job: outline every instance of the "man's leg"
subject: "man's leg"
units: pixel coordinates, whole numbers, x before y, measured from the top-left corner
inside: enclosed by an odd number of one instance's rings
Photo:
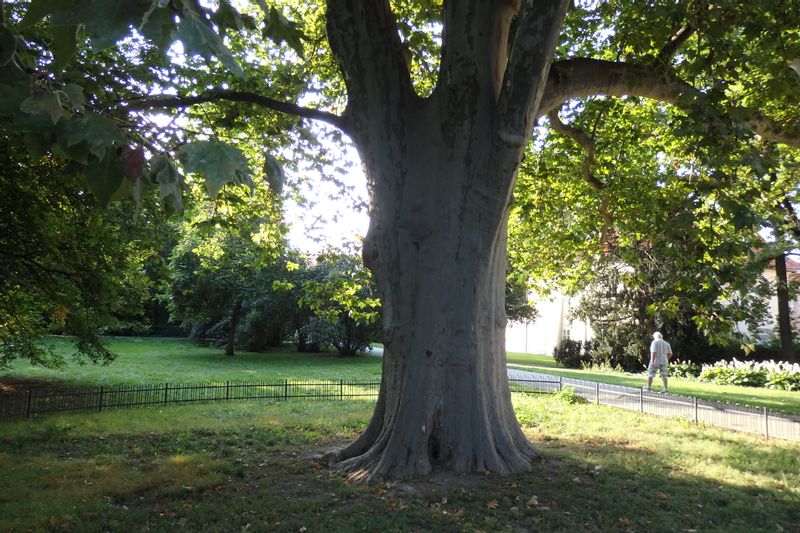
[[[663,390],[667,392],[668,392],[668,375],[666,366],[663,366],[661,370],[661,375],[663,386]]]

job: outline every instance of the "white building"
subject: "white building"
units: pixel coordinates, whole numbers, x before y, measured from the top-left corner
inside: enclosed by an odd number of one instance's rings
[[[561,344],[562,339],[567,339],[583,341],[590,340],[593,334],[591,326],[583,321],[570,319],[570,312],[577,304],[578,296],[567,296],[560,293],[553,293],[549,298],[538,301],[535,305],[538,312],[538,318],[533,322],[509,322],[506,331],[506,351],[534,353],[552,355],[554,349]]]
[[[550,297],[538,301],[535,306],[539,314],[535,322],[509,322],[506,331],[506,349],[510,352],[522,352],[552,355],[554,348],[559,347],[563,339],[584,341],[592,339],[594,334],[590,324],[579,320],[570,320],[570,311],[576,307],[581,296],[569,296],[555,292]],[[774,262],[763,272],[773,289],[769,304],[769,317],[768,322],[757,331],[756,337],[761,340],[769,340],[776,336],[778,310],[777,297],[774,291],[776,277]],[[789,303],[792,320],[793,332],[800,332],[800,294],[797,294]],[[800,282],[800,263],[786,258],[787,276],[791,282]],[[736,331],[746,335],[751,335],[745,323],[741,322],[736,325]]]

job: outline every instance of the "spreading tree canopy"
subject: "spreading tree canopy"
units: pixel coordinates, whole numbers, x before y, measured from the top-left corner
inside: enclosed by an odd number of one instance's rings
[[[578,110],[594,97],[657,100],[674,115],[669,127],[700,139],[703,164],[710,169],[751,164],[737,157],[742,148],[765,142],[782,158],[800,144],[797,112],[800,5],[794,0],[765,3],[613,0],[607,2],[508,0],[330,0],[323,2],[255,0],[251,2],[180,0],[5,0],[0,35],[0,111],[3,127],[21,135],[33,154],[49,152],[72,161],[101,205],[130,188],[137,196],[154,184],[174,208],[179,205],[184,181],[200,176],[213,197],[227,182],[248,183],[253,165],[267,168],[279,179],[275,147],[290,141],[314,149],[314,132],[306,126],[313,120],[346,134],[358,150],[369,185],[371,221],[362,254],[380,289],[385,352],[381,390],[371,423],[353,444],[329,455],[330,461],[357,478],[426,474],[434,470],[510,473],[529,470],[536,454],[515,420],[506,379],[504,341],[507,222],[517,175],[537,122],[546,115],[557,128],[560,109]],[[633,205],[636,190],[594,185],[608,190],[604,197],[587,190],[576,198],[576,208],[595,210],[599,218],[612,221],[602,201]],[[533,168],[529,186],[516,193],[536,196],[546,168]],[[186,117],[172,122],[153,120],[156,110]],[[249,153],[244,146],[256,144],[266,149]]]

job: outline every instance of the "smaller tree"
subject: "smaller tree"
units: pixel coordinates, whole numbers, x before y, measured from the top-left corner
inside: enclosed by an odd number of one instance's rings
[[[144,303],[148,297],[148,281],[143,268],[147,257],[154,254],[160,245],[163,220],[156,206],[155,194],[141,197],[137,216],[132,201],[118,202],[103,211],[97,208],[97,204],[71,166],[51,156],[31,155],[20,136],[0,133],[0,287],[0,368],[6,367],[13,359],[24,358],[34,363],[54,367],[63,363],[63,358],[49,348],[43,337],[51,332],[72,336],[77,350],[75,356],[79,361],[108,362],[114,357],[104,346],[100,337],[107,328],[117,328],[136,323],[141,317]]]
[[[332,251],[328,251],[319,255],[311,269],[313,278],[303,282],[301,289],[300,305],[309,308],[315,315],[304,327],[304,332],[314,342],[334,345],[341,355],[352,355],[367,348],[372,340],[378,337],[380,305],[370,273],[364,267],[360,256]]]
[[[182,323],[194,338],[215,338],[224,341],[226,355],[234,355],[235,340],[241,319],[259,299],[264,289],[264,269],[275,262],[284,248],[285,227],[280,220],[280,209],[274,195],[264,183],[258,183],[252,190],[239,186],[230,186],[222,191],[216,200],[208,201],[196,185],[191,192],[193,199],[181,224],[181,237],[171,256],[171,281],[166,295],[172,318]]]

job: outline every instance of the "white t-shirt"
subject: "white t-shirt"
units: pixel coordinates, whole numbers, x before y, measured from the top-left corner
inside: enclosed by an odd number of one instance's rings
[[[657,365],[668,364],[668,355],[672,354],[670,344],[662,339],[656,339],[651,342],[650,349],[651,354],[656,353],[653,363]]]

